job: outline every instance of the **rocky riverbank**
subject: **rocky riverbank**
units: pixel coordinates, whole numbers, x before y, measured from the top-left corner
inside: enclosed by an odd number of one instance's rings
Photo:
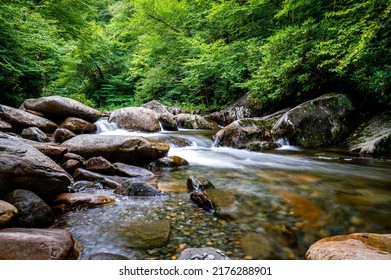
[[[165,197],[166,193],[157,189],[157,180],[154,170],[160,169],[171,170],[189,164],[179,157],[166,157],[169,147],[166,142],[146,137],[101,135],[95,134],[97,128],[94,122],[102,118],[106,118],[121,128],[146,132],[158,131],[162,128],[166,130],[191,129],[216,129],[220,126],[224,126],[215,136],[217,145],[259,151],[278,148],[279,139],[286,139],[289,143],[305,148],[335,145],[342,145],[354,154],[377,155],[388,155],[391,150],[390,112],[384,112],[361,124],[357,119],[357,112],[354,105],[347,96],[339,94],[329,94],[268,116],[260,116],[260,106],[248,110],[243,99],[235,110],[231,107],[212,116],[205,116],[175,112],[155,101],[138,108],[131,107],[103,113],[70,99],[56,96],[25,101],[20,109],[0,105],[0,259],[77,259],[79,247],[68,230],[54,228],[54,219],[66,211],[115,203],[112,197],[82,192],[86,189],[101,188],[114,189],[115,195]],[[163,246],[167,243],[170,235],[170,221],[140,221],[118,230],[127,235],[131,246],[135,248],[153,248]],[[190,176],[188,180],[189,198],[200,207],[222,219],[230,219],[219,207],[220,202],[213,195],[214,186],[205,179]],[[255,237],[250,234],[242,240],[248,254],[256,258],[264,258],[258,251],[265,250],[262,236],[255,233]],[[225,257],[221,251],[210,249],[204,259]],[[387,252],[391,249],[387,242],[382,247]],[[308,258],[325,258],[329,257],[314,257],[308,252]],[[356,257],[362,250],[357,246]],[[298,238],[290,232],[291,240]],[[185,259],[194,257],[186,255]]]

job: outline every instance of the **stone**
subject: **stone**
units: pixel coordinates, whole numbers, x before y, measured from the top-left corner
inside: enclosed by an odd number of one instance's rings
[[[0,105],[0,118],[13,126],[13,128],[20,127],[20,128],[33,127],[37,127],[46,132],[50,132],[54,131],[57,127],[56,123],[42,117],[37,116],[28,112],[3,105]]]
[[[9,123],[5,121],[0,118],[0,131],[3,132],[11,131],[12,129],[12,125]]]
[[[145,182],[139,181],[136,179],[129,179],[124,182],[120,186],[115,189],[114,193],[126,196],[166,196],[165,192],[160,191],[150,184]]]
[[[124,164],[124,163],[117,162],[113,164],[116,168],[117,172],[118,175],[123,176],[132,177],[136,177],[141,180],[144,179],[148,180],[156,177],[156,174],[146,169],[141,167]]]
[[[173,114],[163,105],[157,101],[155,100],[154,100],[149,102],[142,105],[142,107],[147,108],[154,111],[158,114],[159,120],[163,130],[170,131],[176,131],[178,130],[177,123]]]
[[[141,107],[127,107],[122,109],[114,110],[111,114],[109,120],[110,123],[115,123],[120,128],[138,131],[153,132],[160,131],[160,127],[159,116],[156,112],[150,109]]]
[[[78,168],[82,168],[84,167],[81,162],[75,159],[69,159],[61,165],[64,170],[66,170],[69,174],[73,174]]]
[[[126,136],[120,135],[114,137],[109,135],[100,135],[87,134],[83,135],[79,135],[61,144],[65,147],[67,147],[69,152],[78,154],[85,158],[89,158],[99,156],[103,157],[111,162],[120,162],[135,165],[143,165],[151,162],[166,155],[169,150],[169,145],[162,141],[150,139],[143,137]]]
[[[272,130],[272,134],[275,139],[286,138],[290,144],[306,148],[317,147],[329,145],[335,145],[344,142],[352,130],[354,107],[351,101],[346,95],[340,94],[327,94],[317,98],[303,103],[288,111],[277,121]]]
[[[68,117],[75,117],[84,119],[90,121],[94,122],[101,118],[102,114],[101,112],[77,101],[69,98],[58,96],[49,96],[47,97],[43,97],[36,99],[28,99],[24,101],[23,106],[28,109],[44,113],[45,115],[50,116],[55,119],[64,119]]]
[[[230,260],[230,258],[222,251],[218,249],[211,247],[206,247],[202,248],[187,248],[182,251],[179,256],[178,260]]]
[[[236,201],[236,198],[234,194],[233,194],[228,190],[220,189],[216,188],[212,188],[204,191],[205,195],[220,207],[225,208],[230,207],[234,205]]]
[[[14,189],[19,188],[30,190],[40,195],[44,195],[65,192],[68,190],[68,186],[73,183],[72,177],[67,173],[55,162],[32,146],[16,139],[1,138],[3,137],[0,133],[0,191],[4,192],[8,192]]]
[[[50,142],[51,140],[49,136],[37,127],[30,127],[22,130],[21,136],[26,139],[27,139],[39,142]]]
[[[77,259],[78,254],[74,247],[75,244],[72,236],[67,229],[54,229],[52,228],[48,229],[26,228],[9,228],[0,230],[0,260],[58,260]]]
[[[195,191],[190,194],[190,199],[195,203],[201,208],[214,214],[218,214],[218,213],[220,210],[219,206],[206,195],[204,193]]]
[[[216,142],[218,146],[225,146],[240,149],[246,149],[254,151],[260,151],[273,149],[278,147],[271,135],[271,129],[274,123],[269,120],[261,118],[253,118],[251,119],[243,119],[235,121],[222,129],[215,135]]]
[[[182,158],[178,156],[170,156],[168,157],[164,157],[156,160],[149,165],[149,167],[153,170],[162,170],[160,169],[167,170],[172,170],[176,169],[180,167],[187,166],[189,165],[189,162]]]
[[[110,188],[115,189],[120,186],[122,182],[124,182],[127,178],[120,177],[116,176],[112,176],[104,175],[86,170],[81,168],[77,168],[73,175],[73,176],[76,181],[90,181],[99,183],[106,187]]]
[[[170,234],[170,221],[165,219],[161,220],[154,220],[140,219],[138,220],[129,222],[127,225],[122,224],[118,226],[115,230],[117,234],[117,238],[125,239],[128,245],[128,246],[132,248],[143,249],[151,249],[164,246],[168,243]]]
[[[253,118],[261,116],[262,110],[262,104],[258,101],[252,98],[245,94],[244,96],[240,98],[232,104],[228,106],[222,110],[211,114],[207,116],[207,118],[214,121],[220,125],[225,126],[235,121],[240,119]]]
[[[97,126],[93,123],[79,118],[73,117],[67,117],[60,125],[61,128],[67,129],[75,134],[89,133],[93,133],[97,131]]]
[[[267,224],[269,225],[264,225],[265,228],[270,237],[276,239],[279,243],[280,245],[285,246],[292,247],[292,248],[297,246],[298,244],[298,239],[295,233],[292,228],[286,225],[282,224]]]
[[[6,201],[15,206],[18,210],[18,214],[15,219],[19,226],[24,227],[41,228],[48,227],[54,223],[55,216],[51,208],[38,196],[34,193],[28,190],[16,189],[8,194],[4,199]]]
[[[62,193],[54,197],[49,203],[52,208],[60,212],[64,212],[70,210],[74,208],[83,207],[94,207],[102,205],[114,203],[116,199],[106,196],[97,194],[87,193]]]
[[[128,260],[130,259],[126,257],[121,255],[109,253],[95,253],[97,254],[90,255],[84,259],[88,260]]]
[[[241,238],[241,245],[246,256],[248,256],[252,258],[253,259],[268,259],[272,256],[273,250],[269,240],[264,236],[254,232],[249,232]]]
[[[391,260],[391,234],[360,233],[356,233],[348,235],[341,235],[324,238],[311,245],[305,255],[305,259],[310,260]]]
[[[64,128],[57,128],[54,133],[53,135],[54,141],[61,144],[62,143],[76,136],[76,134],[69,130]]]
[[[87,170],[103,174],[114,175],[117,173],[116,167],[103,157],[92,157],[86,161],[86,167],[85,167]]]
[[[192,192],[192,191],[196,191],[197,192],[206,190],[210,189],[214,189],[215,187],[210,181],[205,178],[201,176],[196,176],[192,175],[188,177],[187,182],[188,190]]]
[[[77,181],[72,184],[69,188],[69,191],[72,192],[83,192],[91,190],[102,189],[103,187],[103,185],[101,183],[92,181],[85,181],[81,180],[83,181]]]
[[[188,114],[182,113],[174,116],[178,125],[178,127],[186,129],[219,129],[219,127],[217,123],[213,121],[209,120],[202,116],[194,114]]]
[[[16,207],[6,201],[0,200],[0,228],[7,224],[17,215],[18,211]]]
[[[349,152],[356,154],[371,155],[376,155],[391,154],[391,111],[388,111],[372,118],[368,121],[364,123],[355,130],[348,138]]]

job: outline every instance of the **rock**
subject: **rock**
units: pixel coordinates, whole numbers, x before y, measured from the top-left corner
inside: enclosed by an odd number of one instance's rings
[[[119,128],[139,131],[152,132],[160,131],[160,127],[159,118],[158,114],[153,110],[141,107],[128,107],[116,110],[115,110],[110,114],[109,122],[117,124]]]
[[[391,234],[358,233],[347,235],[341,235],[324,238],[311,245],[304,257],[309,260],[391,260]]]
[[[86,168],[87,170],[103,174],[114,175],[118,172],[116,172],[116,167],[103,157],[93,157],[86,161]]]
[[[12,125],[9,123],[5,121],[1,120],[1,117],[0,119],[0,131],[3,132],[11,131],[12,129]]]
[[[54,141],[58,143],[62,143],[76,136],[76,134],[69,130],[64,128],[57,128],[54,133],[53,135]]]
[[[187,182],[188,190],[192,192],[192,191],[196,191],[197,192],[206,190],[210,189],[214,189],[215,187],[210,181],[203,177],[199,176],[194,176],[192,175],[188,177]]]
[[[277,148],[277,145],[273,139],[271,134],[271,130],[273,123],[269,120],[261,118],[254,118],[250,119],[243,119],[235,121],[222,129],[215,135],[217,146],[226,146],[239,149],[246,149],[254,151],[270,150],[271,149]]]
[[[220,125],[225,126],[237,120],[241,119],[258,117],[261,115],[262,105],[260,102],[245,95],[233,103],[233,104],[218,112],[215,112],[207,116],[207,118],[214,121]]]
[[[149,102],[142,105],[142,107],[147,108],[154,111],[158,114],[159,120],[163,129],[163,130],[170,131],[176,131],[178,130],[177,123],[173,114],[169,112],[169,110],[163,105],[157,101],[155,100]]]
[[[60,125],[60,127],[68,130],[76,134],[89,133],[93,133],[97,131],[97,126],[93,123],[79,118],[73,117],[67,117]]]
[[[106,187],[114,189],[120,186],[122,182],[123,182],[127,179],[126,178],[120,177],[103,175],[98,173],[92,172],[81,168],[77,168],[73,175],[74,179],[78,181],[83,180],[95,182],[99,183]]]
[[[73,174],[78,168],[82,168],[84,167],[81,163],[80,161],[73,159],[69,159],[61,165],[63,169],[67,171],[69,174]]]
[[[44,113],[45,115],[50,116],[55,119],[64,119],[68,117],[76,117],[84,119],[90,121],[94,122],[98,120],[102,115],[102,113],[98,111],[75,100],[69,98],[58,96],[50,96],[46,97],[42,97],[37,99],[28,99],[24,101],[23,106],[28,109]]]
[[[345,140],[351,131],[350,125],[352,120],[352,114],[354,110],[353,104],[347,96],[342,94],[328,94],[301,104],[285,113],[274,126],[272,131],[274,139],[284,138],[288,139],[289,143],[306,148],[338,144]]]
[[[221,189],[213,188],[212,189],[208,189],[203,192],[206,196],[220,207],[222,208],[226,208],[231,206],[234,205],[236,201],[236,197],[230,191]]]
[[[97,135],[88,134],[84,135],[79,135],[61,144],[65,147],[67,147],[69,152],[78,154],[86,158],[101,156],[112,162],[121,162],[136,165],[142,165],[150,163],[152,161],[162,157],[169,151],[169,146],[167,143],[157,140],[149,139],[142,137],[125,136],[119,135],[114,137],[109,135]]]
[[[103,187],[103,185],[102,184],[98,182],[88,181],[76,181],[69,187],[69,191],[74,193],[75,192],[82,192],[90,190],[98,189],[102,189]]]
[[[8,223],[15,217],[18,212],[17,208],[11,204],[7,202],[6,201],[0,200],[0,227],[2,227]]]
[[[40,117],[22,110],[17,109],[4,105],[0,105],[0,118],[10,124],[15,128],[16,127],[24,128],[29,127],[38,127],[44,131],[49,132],[53,131],[58,127],[55,123],[42,117]]]
[[[67,153],[67,148],[53,143],[41,143],[37,142],[32,144],[32,146],[45,155],[56,162],[61,161],[66,153]],[[26,143],[30,143],[25,141],[24,141]]]
[[[145,182],[139,181],[135,179],[129,179],[124,182],[120,186],[115,189],[114,193],[126,196],[165,196],[167,195],[163,192],[157,189],[153,186],[152,185]]]
[[[296,247],[298,244],[298,239],[292,228],[288,226],[281,224],[269,224],[271,225],[266,225],[264,226],[269,236],[275,239],[279,242],[280,245],[285,246],[292,247]]]
[[[149,167],[153,170],[159,170],[163,169],[164,170],[168,170],[166,169],[172,170],[176,169],[180,167],[187,166],[189,165],[188,161],[178,156],[171,156],[167,157],[164,157],[156,160],[149,165]]]
[[[116,168],[118,175],[123,176],[132,177],[136,177],[141,180],[144,179],[148,180],[156,177],[156,174],[144,168],[129,165],[122,163],[117,162],[113,164]]]
[[[175,118],[179,127],[181,128],[188,129],[217,129],[219,128],[218,124],[213,121],[210,121],[203,117],[199,115],[191,114],[186,114],[182,113],[177,115],[176,114]]]
[[[204,248],[187,248],[182,251],[178,259],[179,260],[230,260],[230,258],[226,256],[227,255],[220,250],[215,248],[210,247],[206,247]]]
[[[8,192],[16,188],[21,188],[30,190],[38,194],[43,195],[63,192],[67,192],[67,187],[73,183],[71,176],[52,160],[30,145],[24,143],[15,139],[4,139],[0,133],[0,191]]]
[[[246,256],[247,256],[253,259],[269,259],[272,255],[273,249],[271,245],[269,240],[265,237],[257,233],[253,232],[250,232],[241,238],[241,245]]]
[[[63,212],[73,209],[71,208],[84,207],[94,207],[106,204],[114,203],[115,199],[102,195],[97,194],[81,193],[64,193],[57,195],[54,199],[49,202],[50,206],[55,210],[60,210],[58,211]]]
[[[97,253],[92,255],[91,255],[85,258],[87,260],[128,260],[130,259],[126,257],[121,255],[109,253]]]
[[[201,208],[214,214],[219,212],[220,210],[219,206],[205,195],[204,193],[195,191],[190,194],[190,199],[195,203]]]
[[[371,118],[368,122],[364,123],[357,129],[352,133],[348,139],[349,150],[351,153],[355,153],[367,155],[378,155],[387,154],[391,153],[391,110],[380,115]]]
[[[74,247],[74,241],[70,233],[65,229],[44,229],[28,228],[30,229],[22,228],[10,228],[6,229],[0,230],[0,260],[56,260],[77,259],[78,255]]]
[[[133,221],[126,225],[120,225],[115,229],[117,233],[117,238],[121,238],[126,240],[129,247],[141,249],[150,249],[165,246],[169,240],[170,230],[170,224],[169,220],[163,220],[151,221],[144,219]]]
[[[51,140],[48,136],[48,135],[43,132],[43,131],[36,127],[30,127],[22,130],[21,136],[26,139],[27,139],[39,142],[50,142]]]
[[[18,215],[15,219],[18,224],[22,227],[27,227],[42,228],[47,227],[53,224],[55,217],[53,212],[51,208],[38,196],[34,193],[28,190],[16,189],[7,195],[4,199],[8,202],[16,207],[18,211]]]

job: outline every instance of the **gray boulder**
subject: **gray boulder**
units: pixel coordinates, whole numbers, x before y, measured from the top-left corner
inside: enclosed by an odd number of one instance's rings
[[[157,101],[155,100],[149,102],[142,105],[142,107],[150,109],[154,111],[158,114],[160,123],[161,123],[163,129],[169,131],[177,131],[178,129],[176,121],[174,115],[163,105]]]
[[[352,133],[348,140],[349,147],[349,151],[352,153],[364,154],[369,155],[376,155],[387,154],[391,153],[391,111],[389,111],[377,116],[371,118],[368,122],[364,123]]]
[[[163,157],[169,150],[169,146],[167,143],[157,140],[149,139],[142,137],[124,136],[120,135],[115,137],[108,135],[99,135],[88,134],[84,135],[79,135],[61,144],[67,148],[69,152],[83,156],[85,158],[89,158],[99,156],[103,157],[111,162],[121,162],[136,165],[140,165],[147,164],[156,159]]]
[[[160,131],[160,127],[159,116],[156,112],[150,109],[141,107],[128,107],[123,109],[114,110],[111,114],[109,120],[110,123],[115,123],[120,128],[138,131],[153,132]]]
[[[174,116],[177,122],[178,126],[178,127],[186,129],[218,129],[219,127],[217,123],[211,120],[207,120],[205,117],[195,114],[190,114],[182,113]]]
[[[22,130],[21,136],[26,139],[27,139],[39,142],[50,142],[51,140],[49,136],[37,127],[30,127]]]
[[[68,117],[75,117],[80,118],[94,122],[98,120],[102,116],[101,112],[97,110],[83,104],[75,100],[69,98],[58,96],[49,96],[47,97],[43,97],[36,99],[28,99],[24,101],[23,106],[27,109],[36,111],[41,112],[48,116],[50,116],[54,119],[64,119]]]

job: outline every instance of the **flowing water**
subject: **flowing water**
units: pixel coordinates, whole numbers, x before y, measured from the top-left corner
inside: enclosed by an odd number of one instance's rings
[[[169,156],[174,155],[182,157],[189,162],[189,166],[171,171],[157,171],[159,188],[169,195],[164,198],[133,198],[114,195],[112,190],[99,190],[99,192],[114,197],[117,203],[100,207],[70,211],[61,217],[57,226],[68,228],[83,247],[81,259],[95,253],[104,252],[120,254],[132,259],[176,259],[183,249],[189,247],[215,247],[223,251],[232,259],[303,259],[306,251],[311,244],[324,237],[359,232],[389,233],[391,229],[391,159],[353,156],[335,148],[319,150],[304,150],[291,146],[286,141],[280,140],[281,147],[273,151],[263,152],[254,152],[223,147],[215,147],[213,136],[216,131],[182,130],[176,132],[140,133],[117,129],[114,125],[99,121],[99,133],[113,135],[140,135],[164,140],[170,144]],[[135,249],[125,232],[138,221],[168,221],[171,227],[168,244],[157,248]],[[216,189],[207,193],[220,207],[223,215],[217,217],[199,208],[190,200],[186,185],[187,179],[190,175],[203,176],[214,184]]]

